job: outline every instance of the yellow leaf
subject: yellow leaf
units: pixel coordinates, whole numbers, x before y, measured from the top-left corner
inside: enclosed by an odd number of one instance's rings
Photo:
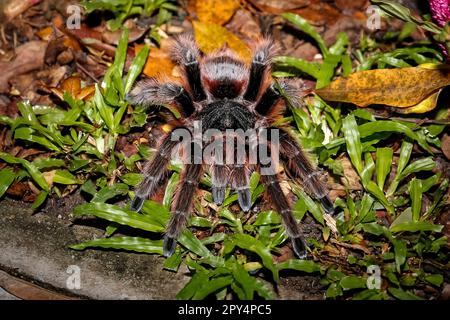
[[[196,0],[196,11],[198,18],[201,22],[213,23],[222,25],[229,21],[239,7],[240,5],[239,0]]]
[[[315,92],[325,100],[352,103],[361,107],[365,107],[372,104],[377,104],[386,105],[398,108],[408,108],[420,105],[415,110],[424,111],[436,106],[431,103],[433,99],[431,96],[435,94],[442,88],[450,84],[450,67],[441,65],[425,65],[417,67],[394,69],[381,69],[358,72],[353,74],[346,78],[339,78],[326,87],[315,91]],[[428,97],[430,100],[421,104]]]
[[[53,32],[53,28],[51,27],[47,27],[45,28],[40,30],[36,33],[42,40],[49,41],[51,36]]]
[[[85,87],[79,91],[79,92],[77,95],[77,99],[82,100],[88,100],[94,96],[95,90],[95,85],[91,85],[86,87]]]
[[[169,78],[175,77],[174,76],[173,70],[175,66],[172,61],[169,55],[168,51],[169,40],[163,39],[160,44],[160,48],[153,47],[150,49],[150,53],[143,71],[143,73],[149,77],[156,77],[160,75],[163,75]],[[143,45],[135,45],[135,55],[142,49]]]
[[[406,114],[415,113],[425,113],[432,110],[436,107],[437,102],[442,89],[439,90],[439,91],[433,94],[418,104],[414,106],[408,108],[400,109],[397,110],[398,112]]]
[[[72,97],[76,97],[79,92],[80,92],[81,88],[81,78],[78,76],[71,76],[63,81],[60,89],[64,92],[68,92]]]
[[[226,43],[229,48],[236,52],[241,58],[247,62],[251,62],[251,52],[248,46],[240,39],[237,36],[230,32],[225,28],[219,25],[211,23],[206,23],[195,21],[193,23],[196,41],[202,51],[207,54],[213,52],[222,48]]]

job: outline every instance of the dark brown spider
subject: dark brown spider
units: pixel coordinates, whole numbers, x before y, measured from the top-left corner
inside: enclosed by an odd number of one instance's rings
[[[312,165],[298,143],[289,133],[289,127],[276,125],[286,107],[286,102],[280,91],[284,90],[290,98],[299,99],[305,94],[291,81],[281,81],[277,86],[271,76],[271,59],[274,53],[274,45],[269,39],[263,39],[255,45],[251,66],[247,65],[226,47],[212,54],[202,56],[196,44],[191,36],[184,35],[178,38],[173,45],[172,54],[174,61],[181,66],[183,77],[183,84],[158,82],[155,78],[140,81],[127,96],[130,103],[140,105],[172,105],[180,111],[182,118],[172,122],[173,129],[162,141],[153,159],[146,163],[143,171],[144,179],[135,191],[136,196],[130,207],[136,211],[141,210],[144,200],[154,195],[160,185],[175,149],[182,145],[184,157],[190,159],[185,164],[172,205],[172,215],[164,239],[164,255],[171,256],[176,248],[176,239],[185,226],[192,209],[193,199],[200,180],[203,176],[204,169],[208,169],[212,179],[212,193],[214,202],[219,205],[223,203],[227,185],[237,191],[239,204],[242,210],[247,211],[251,208],[251,196],[249,188],[249,176],[254,169],[260,171],[264,168],[259,153],[256,163],[250,163],[247,156],[242,163],[234,163],[219,161],[215,156],[207,165],[204,158],[198,157],[205,149],[197,142],[182,143],[171,137],[176,130],[186,130],[194,135],[195,123],[200,121],[203,135],[209,129],[219,130],[219,135],[227,136],[230,129],[253,130],[259,132],[263,129],[277,130],[277,147],[270,138],[274,134],[269,131],[269,139],[259,139],[258,144],[266,146],[271,160],[276,152],[288,175],[301,183],[304,190],[313,197],[321,202],[326,212],[330,214],[333,210],[333,205],[328,196],[327,186],[320,180],[320,174]],[[280,177],[276,170],[268,174],[261,174],[261,179],[274,206],[281,216],[287,233],[292,241],[294,251],[299,258],[305,258],[307,253],[305,241],[293,215],[288,201],[280,186]],[[236,149],[227,147],[224,152],[228,156]],[[248,152],[250,143],[244,142]]]

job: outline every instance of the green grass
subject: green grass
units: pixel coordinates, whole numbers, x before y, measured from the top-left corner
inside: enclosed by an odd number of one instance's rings
[[[440,149],[440,136],[446,128],[445,124],[420,124],[399,120],[378,120],[369,111],[341,105],[330,105],[315,95],[306,100],[304,108],[292,105],[285,121],[292,123],[294,133],[318,164],[327,169],[329,174],[343,181],[345,195],[336,200],[337,213],[334,218],[324,216],[322,208],[293,181],[288,182],[298,200],[293,205],[296,218],[301,222],[311,215],[322,235],[321,239],[309,238],[311,260],[292,259],[278,263],[273,257],[282,254],[281,248],[287,244],[287,236],[277,213],[272,210],[246,214],[235,210],[236,194],[229,192],[215,219],[207,218],[205,207],[212,205],[209,176],[205,175],[201,185],[205,192],[203,203],[198,198],[187,230],[180,236],[175,254],[164,262],[164,269],[176,272],[182,263],[188,266],[192,278],[176,297],[180,299],[202,299],[211,296],[221,300],[230,295],[239,299],[276,299],[276,293],[269,283],[276,284],[285,269],[319,276],[328,298],[379,299],[418,299],[413,290],[428,285],[438,288],[443,284],[442,273],[424,271],[423,264],[432,264],[435,271],[448,268],[449,255],[441,225],[434,223],[440,212],[449,183],[435,170],[436,160],[431,148]],[[118,137],[143,128],[147,117],[146,109],[130,107],[123,99],[143,68],[149,48],[145,47],[134,60],[127,75],[124,71],[127,40],[126,30],[117,49],[115,61],[106,74],[102,83],[97,85],[94,98],[90,101],[78,101],[66,93],[64,97],[69,108],[33,106],[26,102],[19,104],[20,116],[15,120],[1,115],[0,122],[9,127],[17,145],[37,147],[52,152],[52,158],[28,161],[1,152],[0,159],[9,165],[0,171],[0,197],[16,181],[32,181],[41,191],[32,207],[38,209],[49,196],[60,197],[66,185],[79,185],[88,202],[75,208],[74,217],[94,216],[111,222],[102,238],[70,246],[76,250],[101,247],[162,255],[162,237],[170,215],[169,207],[181,169],[179,163],[171,163],[172,170],[162,202],[146,201],[141,214],[130,211],[128,205],[117,205],[122,199],[128,202],[140,180],[136,163],[151,157],[151,151],[144,145],[138,146],[139,152],[129,158],[115,148]],[[376,42],[366,37],[360,41],[371,45],[350,50],[347,36],[341,33],[333,46],[327,48],[320,36],[303,18],[285,13],[284,18],[316,40],[324,58],[323,63],[313,63],[290,57],[276,57],[275,76],[308,76],[316,79],[318,88],[325,86],[337,75],[347,75],[355,69],[403,65],[398,60],[409,64],[440,61],[443,57],[428,44],[419,48],[400,48],[388,53],[378,51]],[[264,188],[255,172],[250,181],[253,205],[260,203]],[[351,190],[347,167],[343,167],[342,158],[349,158],[362,190]],[[113,236],[122,225],[143,230],[149,237]],[[379,290],[369,285],[375,281],[369,270],[378,265],[383,284]],[[399,150],[393,149],[393,141],[402,142]],[[424,196],[432,202],[426,207],[422,206]],[[358,67],[352,66],[352,58],[357,57]],[[50,171],[52,175],[51,183],[45,178]],[[203,237],[196,237],[200,230]]]
[[[107,21],[107,26],[112,32],[120,29],[128,18],[138,16],[150,17],[155,16],[154,26],[152,27],[149,36],[159,43],[160,37],[157,32],[157,28],[165,23],[170,21],[173,12],[177,12],[178,8],[173,0],[82,0],[81,5],[85,8],[87,15],[93,12],[104,11],[111,12],[115,17]]]

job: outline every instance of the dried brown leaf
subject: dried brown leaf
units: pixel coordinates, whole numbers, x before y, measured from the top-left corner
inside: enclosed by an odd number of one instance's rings
[[[214,23],[222,25],[229,21],[239,7],[240,5],[239,0],[196,0],[196,11],[198,19],[202,22],[210,23]]]
[[[339,78],[326,87],[315,92],[325,100],[352,103],[361,107],[365,107],[372,104],[377,104],[386,105],[399,108],[406,108],[416,106],[428,98],[431,100],[426,101],[418,108],[413,109],[414,112],[419,113],[429,111],[431,105],[433,108],[433,102],[436,96],[431,96],[436,93],[442,88],[450,84],[450,67],[446,66],[426,66],[422,67],[417,67],[393,69],[380,69],[357,72],[351,75],[347,78]]]

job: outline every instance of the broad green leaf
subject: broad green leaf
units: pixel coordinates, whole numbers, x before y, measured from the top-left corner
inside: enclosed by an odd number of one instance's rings
[[[397,216],[395,220],[391,223],[390,228],[391,231],[396,226],[400,224],[412,222],[412,214],[411,207],[406,208],[401,214]]]
[[[186,285],[175,297],[179,300],[186,300],[191,299],[202,286],[209,280],[209,275],[205,272],[197,271]]]
[[[115,129],[114,126],[114,120],[113,109],[107,105],[103,98],[102,94],[98,85],[97,86],[96,84],[95,89],[94,101],[97,108],[101,117],[105,123],[108,128],[112,131]]]
[[[425,219],[431,215],[435,210],[438,206],[442,199],[445,193],[448,188],[449,183],[448,179],[445,179],[441,184],[437,190],[433,193],[433,201],[431,205],[427,211],[423,216],[422,219]]]
[[[36,198],[31,207],[34,210],[38,209],[45,201],[47,198],[49,194],[49,193],[45,191],[41,191]]]
[[[67,185],[80,184],[80,181],[73,175],[68,171],[66,170],[56,169],[53,178],[53,182],[56,183]]]
[[[81,191],[85,192],[91,195],[91,196],[95,196],[97,192],[96,186],[95,185],[91,180],[87,180],[81,187]]]
[[[40,170],[44,169],[61,167],[65,166],[65,164],[64,160],[60,159],[46,158],[40,158],[36,159],[31,163],[35,166]]]
[[[324,41],[320,35],[305,19],[298,15],[291,13],[284,13],[283,12],[282,17],[291,23],[305,33],[314,39],[317,43],[323,55],[326,56],[330,53]]]
[[[341,279],[339,283],[343,290],[349,290],[359,288],[366,288],[367,279],[355,276],[346,276]]]
[[[367,186],[371,183],[373,183],[372,178],[374,173],[376,169],[375,163],[372,158],[371,153],[367,152],[364,156],[365,164],[364,168],[360,175],[362,184],[364,185],[367,190]]]
[[[214,234],[208,237],[201,239],[201,242],[205,245],[206,245],[219,242],[224,241],[226,234],[224,233],[214,233]]]
[[[14,172],[11,168],[7,168],[0,170],[0,197],[2,197],[4,193],[8,190],[9,187],[15,179],[16,178],[16,174]]]
[[[103,203],[87,203],[75,207],[73,212],[75,216],[95,216],[113,222],[131,227],[153,232],[165,232],[165,227],[155,223],[155,220],[148,216],[124,209],[114,205]]]
[[[129,189],[128,185],[122,183],[118,183],[111,186],[108,186],[95,193],[94,197],[92,198],[91,202],[95,202],[102,203],[107,201],[119,195],[126,195],[129,190]]]
[[[409,162],[413,146],[413,144],[405,140],[404,140],[401,147],[400,152],[399,160],[398,162],[396,175],[394,179],[388,189],[387,194],[389,196],[393,195],[396,191],[401,179],[400,180],[400,176],[403,171]]]
[[[399,273],[401,272],[401,268],[406,261],[407,251],[407,245],[405,240],[398,239],[394,239],[393,237],[390,239],[394,246],[395,260],[397,272]]]
[[[163,240],[150,240],[145,238],[135,237],[112,237],[110,238],[105,238],[97,239],[89,241],[83,243],[70,246],[71,249],[78,250],[83,250],[87,248],[96,247],[106,248],[111,249],[119,249],[138,252],[149,253],[163,254]]]
[[[259,213],[258,214],[256,220],[256,221],[252,224],[256,226],[269,225],[274,225],[279,224],[281,223],[281,219],[278,213],[274,211],[263,211]]]
[[[256,283],[255,278],[251,277],[242,265],[238,262],[234,261],[231,268],[233,277],[236,283],[242,290],[243,296],[239,298],[242,300],[253,300]]]
[[[300,198],[298,199],[302,199],[308,210],[319,223],[323,225],[325,224],[323,215],[322,211],[317,203],[308,195],[297,187],[293,187],[293,192]]]
[[[113,222],[108,225],[105,230],[105,237],[111,237],[119,228],[119,224]]]
[[[358,221],[364,221],[364,219],[369,213],[372,210],[373,206],[374,200],[370,195],[366,193],[363,197],[361,203],[361,205],[358,217]]]
[[[14,133],[14,139],[19,139],[27,141],[30,141],[41,145],[45,147],[50,150],[56,151],[60,151],[60,148],[54,144],[45,137],[43,137],[39,135],[33,134],[36,132],[33,128],[29,127],[21,127],[17,129],[16,129]]]
[[[274,291],[265,283],[260,279],[256,278],[254,278],[256,282],[255,285],[255,289],[259,296],[267,300],[275,300],[277,297]]]
[[[229,239],[234,245],[246,250],[256,253],[261,259],[264,266],[272,272],[274,280],[278,283],[279,278],[278,271],[272,260],[272,256],[269,249],[263,245],[260,241],[246,234],[233,234]]]
[[[334,298],[342,295],[343,294],[341,286],[336,283],[331,283],[331,285],[327,288],[326,295],[327,298]]]
[[[205,259],[204,261],[214,266],[220,266],[224,264],[224,262],[222,258],[213,255],[207,248],[189,229],[185,229],[179,237],[178,240],[179,243],[190,251]]]
[[[430,152],[431,151],[425,139],[418,135],[405,125],[399,122],[395,121],[382,120],[382,121],[369,122],[361,125],[358,128],[361,138],[365,138],[372,135],[376,133],[389,132],[396,132],[404,134],[408,137],[418,142],[421,147]]]
[[[424,221],[412,221],[408,222],[399,223],[395,224],[397,225],[391,226],[390,230],[395,233],[398,232],[415,232],[424,231],[441,232],[443,228],[443,226]]]
[[[376,157],[376,167],[377,183],[380,189],[383,191],[386,178],[391,170],[393,153],[393,149],[391,148],[377,148]]]
[[[208,219],[203,217],[195,216],[190,218],[189,223],[190,225],[195,227],[210,228],[213,226],[211,221]]]
[[[412,163],[405,168],[399,176],[399,180],[403,180],[405,178],[410,174],[422,171],[431,171],[436,166],[436,162],[431,157],[427,157],[427,158],[420,159]]]
[[[210,280],[203,283],[198,289],[195,293],[192,299],[195,300],[202,300],[204,299],[211,294],[221,289],[230,285],[233,281],[233,280],[232,276],[223,276],[215,278],[214,278]]]
[[[0,152],[0,159],[10,164],[21,164],[24,168],[30,175],[37,184],[45,191],[49,192],[50,188],[43,176],[42,174],[35,165],[24,159],[14,157],[9,154],[2,152]]]
[[[164,263],[164,269],[175,272],[177,272],[182,262],[182,259],[183,255],[181,250],[176,250],[174,254],[166,259]]]
[[[343,121],[342,128],[344,135],[348,153],[350,157],[351,161],[358,173],[361,173],[363,168],[362,161],[362,150],[360,138],[360,131],[358,131],[358,127],[354,116],[349,114]]]
[[[388,288],[389,293],[399,300],[423,300],[423,299],[417,296],[412,293],[405,291],[399,288],[389,287],[391,288]]]
[[[310,62],[302,59],[286,56],[279,56],[274,58],[274,62],[277,67],[287,67],[296,69],[306,74],[311,76],[316,79],[319,79],[320,65],[315,62]]]
[[[316,87],[318,89],[322,88],[328,85],[331,81],[335,72],[335,70],[340,62],[342,58],[340,55],[328,54],[325,58],[320,68],[320,69],[317,80]]]
[[[388,200],[383,192],[374,181],[369,181],[365,187],[373,196],[377,198],[390,213],[394,213],[395,210],[391,202]]]
[[[285,261],[276,265],[278,269],[279,270],[290,269],[309,273],[320,272],[321,269],[319,264],[309,260],[307,260],[289,259],[291,260]]]
[[[426,276],[425,275],[425,280],[430,283],[436,286],[440,287],[442,284],[444,280],[443,275],[441,274],[434,274]]]
[[[163,205],[169,208],[173,197],[174,193],[179,181],[179,174],[177,173],[173,173],[168,182],[166,188],[164,195],[163,201]]]
[[[150,49],[148,45],[145,45],[139,52],[134,59],[129,69],[125,82],[125,94],[129,92],[131,89],[135,81],[144,68]]]
[[[126,59],[127,53],[128,42],[129,36],[129,32],[128,28],[124,28],[123,32],[118,44],[114,60],[114,66],[116,66],[119,73],[120,77],[122,77]]]
[[[142,180],[142,175],[137,173],[128,173],[119,177],[123,182],[130,186],[137,186]]]
[[[411,180],[410,185],[410,190],[409,188],[410,196],[412,201],[411,205],[412,215],[413,221],[415,222],[419,221],[421,211],[422,203],[422,183],[420,179],[415,178]]]

